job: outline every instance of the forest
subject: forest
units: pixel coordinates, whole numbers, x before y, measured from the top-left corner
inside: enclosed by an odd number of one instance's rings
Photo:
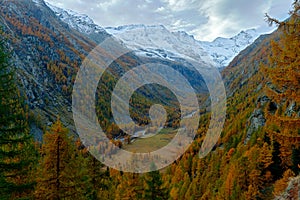
[[[93,157],[77,136],[70,132],[57,116],[56,122],[44,129],[42,141],[35,140],[34,136],[30,134],[30,126],[31,114],[23,93],[19,90],[16,75],[16,69],[12,67],[11,55],[7,47],[5,38],[2,33],[0,48],[0,199],[6,200],[23,199],[59,200],[66,199],[85,199],[89,200],[104,199],[143,199],[214,200],[294,199],[299,199],[300,183],[300,50],[300,1],[295,0],[288,20],[280,21],[266,14],[266,19],[269,24],[278,26],[276,33],[278,37],[270,41],[269,47],[264,49],[258,57],[265,57],[266,61],[254,60],[258,63],[258,68],[243,86],[233,81],[231,86],[236,88],[235,92],[228,98],[226,120],[222,134],[215,148],[204,158],[199,158],[199,150],[209,127],[210,113],[206,112],[201,117],[197,134],[194,141],[186,152],[170,166],[158,171],[153,163],[150,167],[153,171],[144,174],[123,172],[107,167]],[[99,113],[102,125],[113,143],[121,149],[130,142],[130,138],[124,141],[112,139],[120,133],[115,124],[109,124],[107,117],[111,111],[106,110],[107,113]],[[49,62],[47,69],[52,72],[57,82],[65,85],[68,74],[62,73],[66,66]],[[264,115],[264,125],[249,131],[249,127],[254,117]],[[154,102],[138,103],[143,98],[139,96],[131,102],[144,113],[145,105],[149,105]],[[173,121],[170,126],[175,129],[178,125],[178,121]],[[170,108],[171,115],[177,115],[177,110]],[[135,117],[142,123],[149,119]],[[70,92],[70,88],[64,86],[64,92]],[[97,111],[101,110],[101,102],[97,107]],[[111,77],[107,76],[108,82],[112,83]],[[99,95],[108,95],[100,91]],[[32,30],[25,30],[33,34]],[[66,58],[66,62],[73,62]]]

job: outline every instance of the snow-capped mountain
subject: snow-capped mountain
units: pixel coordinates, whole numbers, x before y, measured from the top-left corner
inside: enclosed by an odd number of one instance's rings
[[[184,52],[188,55],[196,59],[198,54],[202,58],[208,54],[213,61],[215,66],[220,68],[227,66],[238,53],[244,49],[253,42],[259,36],[255,29],[252,29],[245,31],[240,32],[239,34],[231,38],[218,38],[211,42],[198,41],[194,39],[194,37],[182,31],[178,32],[170,32],[163,26],[127,25],[129,26],[122,26],[114,28],[110,27],[106,28],[106,31],[116,37],[123,41],[129,47],[134,49],[141,48],[145,50],[156,49],[160,49],[172,52]],[[147,53],[148,56],[152,54]],[[166,57],[169,55],[163,55]]]
[[[76,30],[82,33],[88,34],[104,32],[106,31],[101,27],[100,26],[95,24],[91,18],[84,14],[80,14],[71,10],[67,9],[63,9],[52,5],[46,2],[46,4],[62,21],[66,23],[71,27]],[[33,0],[36,1],[40,1],[38,0]]]
[[[228,65],[233,59],[235,57],[244,49],[255,41],[259,36],[259,35],[255,29],[248,29],[250,30],[242,31],[237,35],[231,38],[220,38],[222,37],[217,38],[212,42],[200,42],[201,46],[210,54],[215,63],[220,67],[224,67]]]
[[[194,37],[184,32],[173,33],[168,30],[162,25],[153,25],[149,26],[143,25],[128,25],[115,28],[111,27],[106,28],[107,32],[124,42],[127,47],[137,51],[137,55],[152,57],[159,57],[167,59],[174,59],[178,57],[184,58],[187,57],[192,58],[198,60],[203,60],[209,63],[210,57],[200,45],[194,38]]]
[[[111,27],[103,28],[97,25],[86,15],[77,13],[71,10],[64,9],[53,6],[48,3],[47,4],[61,20],[67,23],[71,27],[81,32],[89,35],[90,34],[102,32],[107,32],[115,37],[125,44],[129,48],[136,50],[136,54],[140,56],[152,57],[156,57],[173,60],[179,57],[183,58],[186,57],[190,57],[197,60],[203,60],[211,63],[218,68],[222,68],[228,65],[238,53],[252,43],[260,35],[253,29],[240,32],[239,34],[231,38],[217,38],[212,42],[198,41],[192,36],[183,31],[175,32],[170,31],[162,25],[128,25],[116,27]]]

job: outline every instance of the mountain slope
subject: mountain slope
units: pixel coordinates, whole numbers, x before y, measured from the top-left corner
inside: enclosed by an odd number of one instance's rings
[[[81,159],[79,152],[72,151],[70,158],[79,158],[81,165],[73,169],[79,169],[80,174],[85,171],[83,167],[88,167],[91,172],[83,179],[101,187],[94,190],[98,196],[110,198],[137,199],[146,196],[147,188],[151,188],[163,199],[273,199],[275,195],[282,199],[290,198],[294,199],[299,196],[299,176],[292,179],[288,185],[289,178],[295,176],[300,173],[300,97],[300,61],[299,16],[297,15],[290,21],[292,26],[287,28],[283,25],[274,33],[262,36],[240,53],[222,72],[228,94],[226,122],[221,137],[211,153],[206,158],[199,158],[199,149],[206,136],[209,121],[211,117],[209,113],[203,113],[195,140],[186,153],[165,170],[144,175],[125,173],[110,169],[98,172],[101,167],[94,158],[88,162],[84,160],[87,156]],[[18,77],[24,86],[23,91],[28,95],[28,104],[33,112],[41,115],[43,122],[54,119],[58,114],[71,129],[71,114],[67,109],[70,105],[70,92],[78,68],[88,52],[97,44],[88,34],[82,34],[63,22],[40,0],[10,0],[1,2],[0,13],[0,21],[7,39],[7,44],[12,52],[12,62],[18,70]],[[118,59],[107,72],[102,80],[109,80],[109,85],[104,81],[100,85],[103,90],[98,92],[96,98],[102,97],[109,100],[97,104],[97,108],[110,104],[110,94],[118,78],[128,70],[138,65],[148,62],[164,63],[178,69],[195,85],[199,85],[201,78],[196,76],[191,69],[186,69],[182,64],[170,59],[177,59],[184,54],[183,50],[165,43],[169,49],[168,53],[174,50],[183,52],[182,54],[164,58],[163,54],[154,47],[149,54],[159,53],[156,58],[149,56],[140,57],[131,53]],[[147,100],[146,106],[138,101],[132,101],[142,113],[148,112],[147,108],[152,102],[144,97],[153,95],[152,91],[159,90],[154,96],[158,97],[166,91],[151,87],[141,91],[139,100]],[[84,184],[82,198],[91,191],[89,187]],[[101,124],[109,124],[111,119],[106,116],[105,120],[101,120]],[[116,127],[111,126],[112,132],[121,133]],[[77,147],[85,153],[84,147],[78,142]],[[179,43],[178,37],[173,37],[169,39]],[[152,180],[156,180],[160,183],[153,187]],[[82,101],[89,101],[86,97],[82,95]],[[67,183],[77,182],[72,178]],[[99,142],[99,152],[103,148]],[[100,176],[100,181],[92,178]],[[189,39],[183,36],[185,41]],[[151,40],[149,45],[154,44]],[[143,120],[147,121],[146,116]]]
[[[81,33],[72,29],[58,18],[50,8],[41,0],[30,1],[26,0],[13,0],[9,1],[1,1],[0,10],[0,24],[4,32],[3,36],[7,38],[7,45],[10,49],[12,53],[13,64],[18,70],[18,78],[23,87],[22,90],[26,94],[29,107],[41,124],[51,124],[60,114],[62,121],[66,124],[71,124],[71,100],[70,95],[72,91],[72,85],[81,62],[86,55],[96,46],[96,43]]]
[[[297,199],[299,189],[298,178],[293,178],[288,187],[288,182],[290,178],[300,173],[300,161],[299,157],[300,143],[299,131],[300,129],[299,82],[293,80],[299,76],[299,33],[283,26],[272,34],[262,36],[237,56],[222,72],[228,94],[226,122],[220,139],[213,152],[204,159],[196,158],[198,142],[202,141],[208,128],[204,125],[199,128],[199,137],[189,153],[185,155],[181,161],[173,165],[170,171],[180,174],[175,178],[171,172],[167,176],[172,185],[171,194],[174,199],[183,193],[185,199],[193,198],[212,199],[273,199],[275,195],[282,196],[278,199]],[[188,166],[192,157],[192,172],[189,167],[182,170],[182,166]],[[190,181],[189,187],[179,181],[183,179]],[[298,95],[283,96],[292,91]],[[209,120],[209,115],[203,117],[203,121]],[[186,193],[182,192],[183,187],[188,188]],[[299,15],[297,20],[292,22],[299,24]],[[299,25],[290,27],[299,29]],[[281,195],[287,185],[287,190]],[[290,34],[287,30],[291,30]]]

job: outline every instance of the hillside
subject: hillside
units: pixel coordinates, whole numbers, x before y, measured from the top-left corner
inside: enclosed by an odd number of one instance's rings
[[[274,194],[279,195],[287,185],[289,177],[299,174],[299,145],[300,115],[298,95],[299,91],[299,67],[299,35],[295,35],[299,27],[288,24],[299,23],[299,16],[293,15],[292,19],[286,24],[282,24],[277,31],[270,35],[262,36],[238,55],[222,73],[229,97],[227,104],[227,119],[222,136],[215,151],[207,158],[198,162],[201,167],[196,173],[197,178],[192,178],[192,184],[199,184],[201,189],[197,191],[192,188],[193,193],[204,199],[272,199]],[[289,191],[299,191],[299,186],[295,185],[294,189]],[[294,28],[287,29],[288,25]],[[178,168],[174,164],[174,170]]]
[[[12,52],[14,61],[13,64],[18,68],[18,77],[23,88],[22,91],[25,92],[28,99],[28,104],[32,112],[44,125],[49,124],[55,120],[58,115],[65,116],[61,119],[67,124],[71,124],[71,101],[70,96],[72,89],[72,85],[78,69],[82,60],[96,44],[80,33],[69,28],[68,25],[60,21],[52,11],[41,1],[13,0],[15,1],[1,1],[0,23],[4,32],[4,36],[7,40],[8,45]]]

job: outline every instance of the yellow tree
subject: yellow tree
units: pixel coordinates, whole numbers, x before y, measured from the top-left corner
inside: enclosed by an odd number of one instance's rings
[[[60,199],[84,199],[84,190],[85,180],[84,182],[85,168],[83,158],[80,154],[76,149],[74,143],[68,135],[68,129],[64,128],[59,119],[50,129],[50,131],[46,132],[43,139],[43,143],[41,149],[41,155],[40,166],[38,171],[37,180],[37,185],[35,195],[36,199],[51,199],[55,200]]]
[[[297,164],[297,159],[292,159],[293,152],[298,151],[300,147],[300,139],[299,135],[300,131],[300,120],[299,116],[300,112],[300,33],[300,4],[299,0],[294,0],[293,9],[290,13],[290,18],[287,20],[282,22],[267,15],[266,16],[270,25],[275,24],[279,26],[278,33],[280,37],[277,41],[272,41],[271,46],[272,44],[271,54],[269,57],[269,61],[268,66],[263,68],[266,73],[267,79],[269,83],[266,88],[266,92],[272,101],[276,103],[277,110],[275,114],[271,112],[267,112],[267,123],[268,131],[273,138],[280,144],[280,157],[282,161],[281,165],[284,169],[291,168],[296,168]]]
[[[137,173],[129,173],[125,172],[127,173],[123,173],[122,177],[118,186],[116,190],[116,194],[115,199],[120,200],[130,200],[141,199],[142,197],[143,184],[142,180]]]
[[[294,9],[289,13],[291,14],[290,19],[284,22],[281,22],[267,15],[266,16],[269,23],[271,25],[275,22],[279,27],[279,29],[282,33],[279,41],[272,41],[272,54],[269,58],[270,66],[267,71],[271,79],[272,84],[277,88],[271,92],[274,94],[272,96],[277,100],[282,101],[282,99],[286,99],[288,101],[293,101],[300,102],[300,47],[300,13],[299,15],[300,5],[299,0],[295,0],[293,6],[294,4]]]
[[[274,190],[273,194],[276,196],[280,195],[286,188],[288,186],[288,182],[290,177],[295,176],[295,174],[291,171],[293,170],[288,169],[288,170],[284,172],[283,177],[275,182],[274,186]]]

